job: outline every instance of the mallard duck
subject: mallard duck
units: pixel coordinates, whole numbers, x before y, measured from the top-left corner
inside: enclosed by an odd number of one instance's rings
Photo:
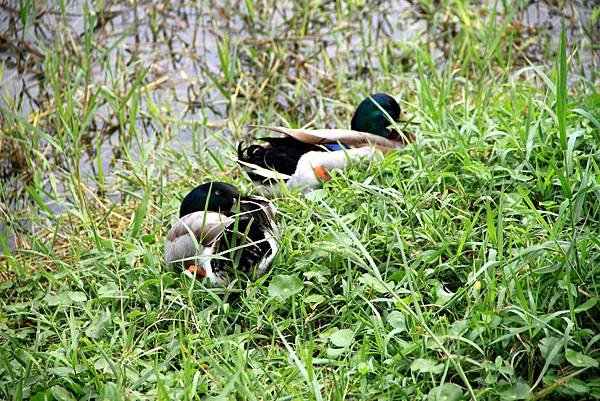
[[[221,182],[208,182],[193,189],[182,201],[179,213],[179,218],[170,230],[165,240],[164,251],[165,260],[168,264],[181,263],[197,276],[208,279],[212,286],[226,286],[230,281],[235,270],[241,271],[254,278],[263,275],[273,260],[278,250],[278,246],[275,236],[279,233],[274,221],[276,210],[271,201],[259,196],[241,196],[234,186]]]
[[[279,127],[259,127],[284,134],[284,137],[271,137],[261,138],[262,145],[253,144],[245,148],[243,142],[238,145],[237,154],[238,163],[246,170],[252,180],[264,184],[272,184],[274,180],[284,180],[288,188],[304,185],[308,189],[318,188],[320,182],[330,179],[329,170],[336,168],[343,168],[363,157],[370,159],[378,156],[393,148],[400,148],[406,145],[408,139],[393,128],[393,123],[400,121],[401,108],[394,98],[387,94],[377,93],[363,100],[357,108],[351,121],[351,130],[339,129],[295,129]]]

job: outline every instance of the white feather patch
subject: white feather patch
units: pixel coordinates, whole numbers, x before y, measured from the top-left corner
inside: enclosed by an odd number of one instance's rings
[[[321,182],[314,173],[314,168],[321,166],[325,168],[325,170],[329,171],[336,168],[341,169],[346,168],[350,164],[364,158],[371,160],[382,156],[382,152],[375,147],[365,146],[363,147],[328,153],[320,152],[308,152],[301,157],[294,175],[287,181],[286,186],[290,189],[299,186],[306,186],[307,190],[319,188]]]

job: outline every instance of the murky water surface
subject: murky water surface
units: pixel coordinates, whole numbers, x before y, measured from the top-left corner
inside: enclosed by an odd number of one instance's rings
[[[226,68],[242,68],[249,76],[266,73],[260,54],[261,50],[279,46],[287,53],[286,66],[277,66],[277,72],[286,74],[292,81],[300,69],[313,69],[312,80],[329,79],[336,73],[330,69],[343,63],[346,70],[359,74],[362,66],[377,68],[379,61],[376,56],[370,56],[369,47],[376,46],[382,36],[394,39],[399,48],[407,41],[430,41],[432,53],[443,63],[445,56],[445,47],[436,36],[441,28],[432,29],[427,11],[412,1],[374,1],[367,7],[354,7],[352,20],[338,18],[349,14],[342,3],[323,2],[316,7],[313,20],[297,21],[304,8],[294,1],[262,2],[226,1],[180,1],[168,2],[139,0],[130,2],[107,2],[101,7],[90,9],[82,1],[68,2],[64,11],[54,1],[31,9],[26,24],[25,37],[18,1],[2,2],[0,7],[0,61],[5,69],[1,82],[3,91],[25,116],[42,108],[45,100],[53,96],[52,88],[40,86],[40,79],[45,70],[43,49],[54,47],[56,42],[71,43],[73,51],[83,51],[86,25],[93,14],[95,26],[89,68],[92,77],[91,90],[98,86],[117,87],[116,81],[133,79],[142,69],[145,73],[144,80],[156,105],[171,105],[165,112],[189,121],[209,121],[209,126],[225,126],[228,116],[228,100],[215,82],[227,75]],[[527,57],[534,62],[545,54],[544,47],[555,46],[563,16],[573,39],[585,35],[583,28],[589,24],[591,2],[548,2],[540,1],[531,3],[513,17],[514,30],[522,34]],[[106,167],[119,156],[114,117],[109,107],[99,106],[89,133],[101,133],[105,143],[100,147]],[[191,142],[193,130],[184,124],[175,134],[174,143]],[[141,129],[152,135],[159,129],[151,120],[139,123]],[[580,51],[584,67],[592,67],[593,53]],[[227,53],[238,58],[225,63],[221,56]],[[330,63],[323,62],[322,52],[327,53]],[[93,162],[87,167],[83,165],[84,170],[93,170]],[[480,6],[482,12],[492,11]],[[450,18],[447,29],[452,29]]]
[[[93,116],[82,137],[84,154],[78,164],[82,174],[92,186],[99,174],[106,175],[120,163],[124,147],[135,153],[139,151],[140,137],[133,138],[120,126],[118,113],[123,111],[111,104],[111,94],[121,99],[135,80],[141,78],[146,91],[133,126],[140,136],[149,138],[169,132],[169,145],[175,149],[192,144],[195,138],[217,128],[227,128],[232,116],[238,118],[232,104],[232,94],[243,93],[251,85],[253,95],[260,97],[273,82],[290,91],[335,85],[338,72],[356,81],[365,80],[366,73],[381,68],[381,59],[371,50],[385,42],[396,61],[410,61],[410,42],[425,43],[439,66],[443,68],[457,24],[453,15],[435,15],[416,1],[373,1],[349,5],[342,2],[314,2],[307,6],[295,1],[238,1],[230,0],[196,1],[182,0],[170,2],[142,0],[94,2],[94,9],[83,1],[70,1],[61,9],[60,2],[34,2],[26,12],[20,9],[20,1],[0,1],[0,63],[1,75],[0,107],[10,108],[30,122],[49,121],[40,125],[52,135],[52,115],[56,96],[48,78],[51,62],[45,56],[45,49],[63,49],[63,57],[54,71],[61,71],[61,63],[81,62],[67,70],[82,70],[87,85],[77,88],[72,98],[82,104],[89,100],[90,93],[103,89]],[[597,57],[588,45],[599,29],[589,26],[593,1],[533,1],[516,13],[509,27],[522,49],[521,59],[515,62],[527,66],[527,59],[534,63],[553,64],[543,56],[558,43],[561,20],[565,20],[570,41],[578,46],[579,67],[584,75],[597,68]],[[26,173],[16,144],[0,136],[0,176],[16,193]],[[299,111],[311,115],[316,107],[310,98],[294,106]],[[491,5],[474,5],[467,13],[491,14]],[[273,98],[282,108],[291,107],[284,93]],[[498,4],[498,25],[508,11]],[[87,24],[94,24],[94,35],[86,36]],[[58,156],[55,161],[59,168],[62,162]],[[173,127],[170,122],[183,121]]]

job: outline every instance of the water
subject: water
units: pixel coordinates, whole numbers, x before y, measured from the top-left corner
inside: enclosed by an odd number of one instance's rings
[[[143,80],[148,98],[142,100],[134,129],[148,138],[170,132],[165,145],[174,149],[189,148],[197,135],[209,135],[216,130],[220,133],[237,116],[232,109],[231,95],[240,89],[243,97],[244,84],[258,86],[280,80],[277,85],[294,90],[299,78],[307,85],[336,84],[336,73],[343,68],[345,75],[358,82],[364,81],[367,70],[378,70],[382,65],[369,49],[379,45],[385,36],[400,54],[407,41],[426,42],[439,68],[443,68],[449,49],[448,35],[442,35],[439,24],[434,26],[428,11],[413,1],[371,1],[359,6],[333,2],[316,3],[307,20],[299,1],[255,2],[226,0],[206,1],[180,1],[136,0],[124,3],[105,1],[103,9],[87,10],[86,1],[66,2],[66,11],[53,2],[37,2],[36,8],[29,11],[24,30],[17,0],[0,3],[0,65],[5,67],[0,83],[0,106],[16,109],[22,117],[48,119],[42,126],[52,134],[51,114],[55,95],[42,76],[47,70],[43,48],[59,48],[72,52],[83,52],[87,15],[93,14],[94,32],[89,69],[91,78],[88,88],[79,88],[74,97],[83,102],[86,95],[101,87],[122,96],[135,78],[145,71]],[[527,65],[528,61],[552,65],[552,60],[542,59],[548,50],[557,47],[561,21],[565,18],[570,43],[577,45],[578,67],[584,76],[591,77],[598,64],[598,55],[593,53],[590,46],[600,29],[588,26],[593,2],[538,2],[529,2],[510,22],[509,31],[523,41],[521,59],[514,62]],[[83,153],[79,165],[85,183],[93,188],[101,171],[105,177],[123,164],[123,146],[131,150],[135,158],[140,145],[119,127],[114,106],[104,97],[99,97],[97,111],[82,137]],[[13,190],[10,200],[26,197],[23,185],[32,176],[18,151],[19,145],[6,140],[0,149],[0,176],[3,188]],[[333,104],[316,104],[310,99],[293,105],[284,93],[273,98],[283,110],[293,108],[299,115],[312,115],[316,107],[323,107],[326,114],[335,114],[329,109]],[[493,5],[503,14],[502,2],[492,2],[474,8],[473,12],[490,13]],[[283,63],[277,64],[264,55],[274,51],[282,54]],[[64,169],[64,160],[49,153],[44,156]],[[454,29],[453,16],[448,17],[443,28],[450,32]],[[229,77],[245,77],[248,82],[228,82]],[[175,130],[170,123],[160,120],[182,120]],[[236,57],[227,63],[222,60],[223,53]],[[56,173],[60,184],[61,172],[57,167]]]
[[[240,66],[249,75],[269,73],[261,70],[260,57],[250,58],[246,49],[254,49],[259,52],[285,39],[291,63],[280,66],[291,79],[298,76],[298,68],[313,70],[312,80],[332,78],[331,66],[321,63],[313,64],[311,59],[324,50],[332,60],[345,59],[349,70],[355,70],[366,61],[377,67],[377,58],[365,59],[362,47],[372,45],[382,35],[406,39],[417,32],[418,20],[406,18],[411,3],[399,1],[391,9],[375,6],[383,12],[368,13],[362,10],[365,19],[356,25],[318,17],[311,21],[313,33],[300,36],[296,32],[297,24],[289,24],[297,11],[294,1],[277,2],[275,7],[256,7],[251,15],[244,2],[219,1],[179,2],[138,1],[128,5],[113,4],[102,11],[96,10],[96,34],[92,59],[96,62],[90,66],[92,79],[90,91],[103,84],[112,90],[110,81],[133,79],[134,73],[147,68],[144,80],[155,105],[169,105],[166,114],[183,119],[183,124],[173,137],[173,146],[187,146],[192,140],[194,122],[208,120],[208,126],[224,127],[228,119],[228,101],[212,81],[225,76],[218,51],[229,47],[229,54],[236,48]],[[45,68],[40,48],[57,46],[54,41],[82,43],[85,26],[85,15],[92,12],[84,9],[84,1],[69,2],[65,15],[57,5],[44,5],[32,15],[24,38],[20,37],[22,31],[17,2],[1,6],[0,29],[6,39],[19,44],[5,46],[0,58],[6,68],[1,84],[22,115],[26,116],[44,107],[44,101],[54,97],[50,86],[41,87],[39,79]],[[103,154],[103,168],[108,169],[118,162],[120,139],[115,133],[115,122],[109,104],[100,104],[87,134],[88,138],[103,137],[105,142],[98,147]],[[338,29],[363,29],[364,23],[373,26],[366,44],[356,35],[348,35]],[[95,175],[94,164],[95,149],[90,147],[81,167],[85,173]],[[160,130],[150,120],[136,127],[149,134]],[[335,4],[325,5],[328,14],[335,16]],[[151,114],[146,103],[140,106],[145,115]],[[5,177],[11,173],[10,166],[3,171]],[[363,54],[357,57],[348,53],[355,51]],[[283,105],[287,106],[285,98],[279,98]],[[405,20],[406,24],[390,23]]]
[[[81,44],[85,25],[85,14],[90,13],[96,16],[95,41],[92,59],[98,61],[90,67],[95,85],[101,85],[122,76],[126,79],[132,72],[147,68],[146,83],[151,88],[152,100],[157,104],[171,102],[174,114],[191,122],[206,118],[214,126],[224,126],[227,120],[228,102],[213,83],[213,78],[225,76],[218,52],[225,43],[237,48],[240,66],[249,74],[264,74],[244,49],[260,50],[274,45],[281,45],[289,53],[290,65],[280,66],[292,80],[298,73],[298,66],[313,69],[313,80],[332,78],[331,65],[324,64],[318,54],[324,50],[331,60],[344,60],[344,68],[356,73],[366,63],[377,69],[380,60],[368,55],[368,47],[377,45],[380,36],[392,38],[400,43],[421,38],[434,44],[432,50],[440,62],[444,61],[444,45],[436,42],[435,33],[429,32],[426,12],[408,1],[374,2],[368,8],[355,10],[356,18],[350,21],[338,21],[336,3],[321,4],[319,12],[307,25],[310,32],[303,34],[296,32],[299,25],[292,22],[298,13],[296,1],[281,1],[272,6],[256,4],[252,14],[243,1],[186,1],[165,2],[141,0],[123,4],[107,2],[104,10],[85,10],[83,1],[67,2],[66,16],[57,5],[45,4],[38,9],[24,38],[20,38],[19,2],[13,1],[0,6],[0,30],[3,40],[13,44],[1,46],[0,59],[7,66],[1,84],[24,116],[40,108],[40,98],[52,96],[52,88],[40,87],[38,79],[44,70],[41,48],[51,47],[57,35]],[[511,31],[520,34],[526,42],[524,56],[537,63],[545,53],[544,46],[556,47],[562,17],[566,18],[570,40],[585,36],[584,29],[589,23],[591,2],[567,2],[565,8],[556,2],[530,2],[524,10],[517,13],[511,23]],[[100,132],[111,132],[111,117],[106,107],[99,107],[95,128]],[[174,137],[175,143],[189,143],[194,133],[185,126]],[[593,65],[593,52],[580,50],[582,70]],[[110,157],[110,146],[101,148]],[[131,64],[139,64],[140,68],[132,71]],[[108,62],[100,62],[105,52]],[[106,135],[108,143],[112,135]]]

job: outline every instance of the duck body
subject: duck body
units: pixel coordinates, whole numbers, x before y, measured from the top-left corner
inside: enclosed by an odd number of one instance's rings
[[[244,147],[240,142],[237,153],[238,161],[247,172],[252,180],[264,184],[270,184],[279,179],[285,181],[288,188],[304,185],[309,189],[317,188],[322,181],[328,179],[328,171],[334,168],[345,168],[352,162],[364,157],[371,159],[380,155],[390,149],[403,147],[406,143],[390,125],[399,120],[401,113],[399,104],[388,94],[374,94],[360,103],[352,119],[350,130],[342,129],[295,129],[280,127],[260,127],[285,135],[281,137],[269,137],[259,139],[264,143]]]
[[[179,218],[168,232],[164,248],[165,261],[169,264],[182,264],[198,276],[208,279],[211,286],[226,286],[232,279],[236,272],[241,272],[252,278],[257,278],[265,273],[273,260],[278,250],[276,238],[278,230],[273,220],[276,212],[274,205],[265,198],[257,196],[240,196],[234,186],[224,183],[212,182],[198,186],[187,195],[182,202]]]
[[[265,145],[252,145],[244,149],[241,142],[238,147],[238,159],[255,166],[259,166],[265,168],[270,168],[284,175],[292,176],[296,170],[299,161],[304,154],[311,152],[320,152],[324,150],[314,144],[303,142],[291,136],[285,136],[283,137],[269,137],[260,139]],[[252,181],[269,182],[272,178],[266,177],[259,172],[255,172],[251,167],[246,169]]]

